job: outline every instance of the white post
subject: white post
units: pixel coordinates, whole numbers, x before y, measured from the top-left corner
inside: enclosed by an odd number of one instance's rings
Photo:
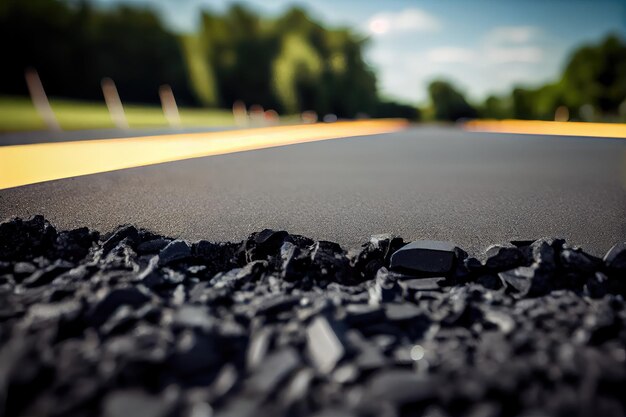
[[[127,129],[129,126],[125,114],[123,106],[114,82],[111,78],[104,78],[101,83],[104,98],[112,120],[116,127],[123,129]]]
[[[264,123],[264,110],[262,106],[257,104],[252,104],[249,111],[249,116],[251,125],[255,127],[262,126]]]
[[[232,108],[235,125],[238,127],[246,127],[249,123],[249,119],[247,110],[245,105],[242,101],[238,100],[233,103],[233,108]]]
[[[173,92],[170,86],[166,84],[159,87],[159,94],[164,114],[168,122],[171,127],[179,127],[181,124],[181,120],[178,108],[175,99]]]
[[[60,132],[61,128],[51,107],[48,99],[39,76],[35,69],[30,68],[25,71],[25,77],[27,85],[34,107],[48,128],[48,129]]]
[[[567,122],[569,119],[569,110],[566,106],[562,105],[555,110],[555,113],[554,120],[558,122]]]

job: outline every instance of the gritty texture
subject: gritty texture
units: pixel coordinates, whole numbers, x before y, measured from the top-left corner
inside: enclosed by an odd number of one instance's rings
[[[323,240],[335,241],[346,247],[354,247],[381,231],[394,233],[409,239],[449,240],[477,254],[493,242],[557,235],[597,256],[606,252],[613,243],[626,240],[626,140],[611,139],[471,133],[452,128],[416,127],[398,133],[326,141],[188,160],[49,182],[0,191],[0,219],[41,214],[63,228],[90,227],[106,232],[123,223],[139,224],[161,234],[192,240],[238,241],[263,228],[281,229]]]
[[[492,247],[479,259],[450,244],[432,242],[409,245],[397,236],[376,234],[360,247],[346,252],[339,244],[267,229],[236,243],[174,240],[128,224],[103,235],[85,228],[61,232],[39,215],[27,220],[13,219],[0,225],[0,416],[206,417],[211,416],[495,416],[625,416],[626,409],[623,389],[626,383],[626,244],[618,243],[601,260],[559,239],[516,241]],[[390,257],[408,248],[417,261],[401,261],[401,271],[390,268]],[[430,261],[419,250],[434,250],[453,255],[452,266],[442,255]],[[435,277],[423,272],[437,263],[443,274]]]

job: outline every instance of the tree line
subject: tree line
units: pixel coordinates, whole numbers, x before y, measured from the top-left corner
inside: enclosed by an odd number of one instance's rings
[[[0,4],[0,35],[6,46],[0,77],[0,94],[27,94],[23,71],[30,67],[36,68],[49,95],[90,100],[101,99],[100,80],[107,76],[114,80],[124,102],[158,103],[158,87],[163,84],[169,84],[182,104],[229,108],[238,100],[248,105],[257,104],[286,114],[312,110],[322,115],[332,113],[340,117],[356,117],[360,114],[418,118],[418,110],[413,106],[381,100],[377,95],[376,74],[362,59],[367,40],[346,28],[327,28],[310,18],[303,9],[293,8],[277,18],[265,18],[238,4],[223,13],[202,12],[199,33],[177,34],[166,28],[153,10],[123,5],[108,8],[96,8],[86,1],[50,0],[3,0]]]
[[[433,81],[429,87],[431,106],[429,112],[433,118],[440,120],[453,120],[478,117],[501,119],[510,118],[517,119],[554,120],[558,109],[565,109],[568,118],[572,120],[593,121],[626,121],[626,43],[616,35],[610,35],[597,44],[581,46],[571,54],[560,77],[554,82],[534,88],[517,86],[509,94],[488,96],[482,103],[473,104],[468,102],[460,91],[452,83],[445,81]]]
[[[29,67],[36,68],[49,95],[90,100],[102,100],[100,81],[105,77],[113,78],[124,102],[158,103],[158,88],[163,84],[171,85],[179,104],[228,108],[238,101],[290,114],[311,110],[321,115],[331,113],[341,117],[357,117],[361,114],[380,117],[403,117],[416,120],[422,115],[427,119],[455,121],[464,118],[484,117],[552,120],[558,108],[567,108],[570,118],[580,120],[626,120],[626,44],[618,36],[609,36],[597,45],[586,45],[573,52],[557,81],[535,88],[517,86],[509,94],[489,96],[481,103],[472,103],[450,82],[436,79],[427,87],[431,103],[420,110],[415,106],[381,99],[377,92],[377,76],[362,57],[369,40],[347,28],[327,28],[296,7],[275,18],[264,17],[238,4],[223,13],[202,12],[197,33],[178,34],[168,29],[152,9],[133,6],[95,7],[86,0],[1,0],[0,5],[0,37],[3,41],[3,59],[0,68],[0,94],[27,95],[24,72]]]

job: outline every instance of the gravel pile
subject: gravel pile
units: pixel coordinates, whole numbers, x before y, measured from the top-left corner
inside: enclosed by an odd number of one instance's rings
[[[401,238],[379,234],[357,249],[346,252],[336,243],[314,240],[280,231],[264,230],[239,243],[189,242],[167,238],[127,225],[103,236],[86,228],[59,232],[40,215],[28,220],[14,219],[0,224],[0,416],[206,417],[213,416],[429,416],[622,416],[626,414],[626,244],[618,244],[601,260],[556,238],[513,242],[489,248],[479,260],[446,242],[420,241],[405,244]]]

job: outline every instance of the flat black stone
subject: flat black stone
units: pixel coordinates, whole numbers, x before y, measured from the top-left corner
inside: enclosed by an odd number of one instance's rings
[[[102,243],[102,249],[104,254],[106,254],[114,248],[118,244],[124,239],[128,239],[134,242],[139,239],[139,232],[134,226],[130,225],[121,226],[110,235],[109,238]]]
[[[313,364],[319,372],[326,374],[331,372],[337,364],[346,354],[346,349],[344,345],[344,336],[335,323],[331,323],[324,316],[317,316],[307,328],[307,346],[310,359]]]
[[[156,238],[154,239],[140,243],[137,247],[137,252],[141,254],[151,254],[160,252],[164,248],[171,242],[167,239],[161,238]]]
[[[524,259],[523,255],[519,248],[515,246],[505,246],[495,245],[488,248],[486,252],[486,260],[485,265],[488,269],[497,270],[502,270],[511,269],[521,265],[523,263]]]
[[[390,268],[411,273],[426,274],[440,274],[444,275],[451,271],[455,257],[454,250],[456,246],[448,242],[422,240],[409,243],[392,254],[390,261]]]
[[[626,271],[626,242],[622,242],[615,245],[607,252],[603,259],[607,267],[612,270],[617,271]]]
[[[180,240],[176,240],[167,244],[159,253],[159,265],[167,265],[173,262],[179,261],[187,258],[191,256],[191,248],[187,242]]]

